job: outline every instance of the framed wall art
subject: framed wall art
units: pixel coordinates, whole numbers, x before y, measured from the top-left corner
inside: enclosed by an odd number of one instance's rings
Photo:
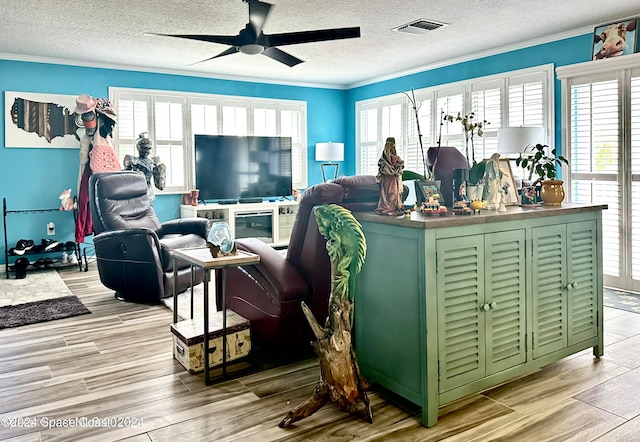
[[[520,200],[513,175],[509,159],[505,158],[499,158],[499,166],[502,173],[502,188],[505,189],[506,197],[505,205],[520,205]]]
[[[594,30],[594,35],[592,51],[592,59],[596,60],[621,56],[635,53],[637,44],[636,31],[638,22],[638,18],[633,18],[628,20],[624,20],[598,26]]]
[[[4,111],[5,131],[5,147],[10,148],[80,148],[80,136],[75,121],[75,102],[76,96],[5,91],[5,107]]]
[[[440,190],[440,182],[438,181],[416,180],[415,182],[417,201],[418,203],[434,201],[438,201],[440,204],[444,204],[445,202]]]

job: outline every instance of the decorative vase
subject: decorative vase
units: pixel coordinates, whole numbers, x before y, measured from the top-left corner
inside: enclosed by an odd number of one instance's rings
[[[470,201],[479,200],[480,202],[483,198],[483,194],[484,188],[483,186],[473,185],[468,185],[467,188],[467,194]]]
[[[563,185],[563,180],[542,180],[541,194],[541,198],[544,204],[549,205],[560,205],[564,199],[565,195]]]
[[[194,206],[198,206],[199,189],[194,189],[192,190],[190,190],[191,201],[191,205]]]

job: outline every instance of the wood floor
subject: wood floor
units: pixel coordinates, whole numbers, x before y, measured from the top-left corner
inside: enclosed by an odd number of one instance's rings
[[[531,375],[440,408],[439,425],[429,429],[422,427],[415,407],[399,403],[388,393],[374,385],[370,391],[375,423],[369,424],[330,405],[289,429],[279,429],[277,424],[291,408],[310,396],[318,376],[318,363],[310,359],[208,387],[204,387],[202,375],[190,375],[172,358],[170,326],[173,314],[163,306],[145,306],[119,302],[99,283],[94,264],[87,273],[65,268],[61,273],[66,283],[93,313],[89,315],[0,331],[0,440],[22,441],[98,441],[125,440],[133,442],[164,441],[429,441],[433,440],[472,441],[502,440],[507,441],[640,441],[640,315],[609,308],[605,309],[605,357],[596,361],[588,351],[563,360]],[[71,424],[81,417],[105,419],[105,424],[123,424],[44,429],[43,424]]]

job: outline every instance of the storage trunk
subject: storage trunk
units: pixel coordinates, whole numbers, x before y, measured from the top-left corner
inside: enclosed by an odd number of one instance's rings
[[[171,331],[173,335],[173,355],[191,374],[203,371],[204,367],[203,355],[204,351],[204,323],[202,319],[189,319],[171,325]],[[226,330],[227,348],[227,362],[235,360],[248,355],[251,348],[250,327],[250,321],[231,310],[227,310],[227,326]],[[222,312],[211,312],[209,319],[209,347],[212,351],[209,356],[209,368],[214,367],[222,364]]]

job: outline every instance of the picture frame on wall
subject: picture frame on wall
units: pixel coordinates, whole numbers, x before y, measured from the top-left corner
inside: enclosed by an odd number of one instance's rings
[[[510,160],[506,158],[499,158],[499,167],[502,174],[501,187],[506,188],[506,196],[505,205],[520,205],[520,199],[518,195],[518,191],[512,171],[511,167]]]
[[[630,19],[622,20],[602,25],[595,26],[592,50],[592,59],[597,60],[616,57],[635,53],[637,48],[637,33],[638,17]]]
[[[445,201],[440,190],[440,181],[416,180],[415,182],[417,201],[418,203],[427,202],[434,200],[438,200],[439,204],[444,205]]]

